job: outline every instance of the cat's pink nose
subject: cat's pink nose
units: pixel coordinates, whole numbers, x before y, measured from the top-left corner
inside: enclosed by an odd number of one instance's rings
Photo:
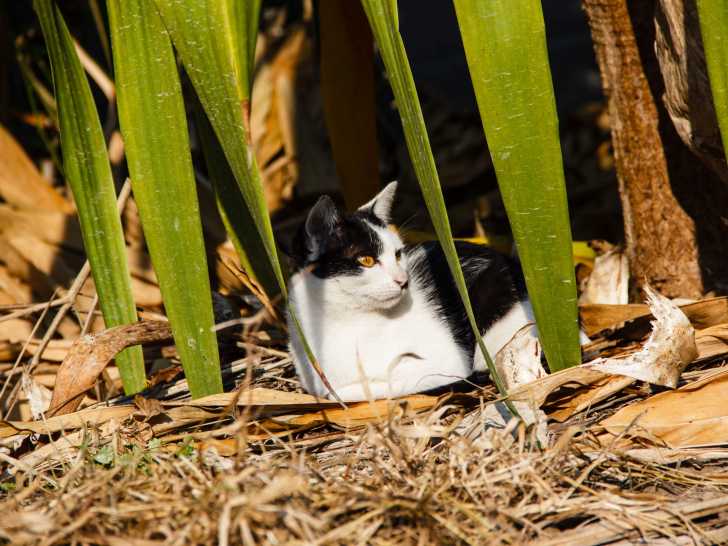
[[[393,280],[399,285],[401,289],[406,289],[408,285],[408,276],[406,272],[402,271],[397,273],[393,276]]]

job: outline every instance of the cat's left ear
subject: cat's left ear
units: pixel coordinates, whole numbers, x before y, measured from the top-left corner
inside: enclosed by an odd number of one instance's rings
[[[360,211],[369,210],[385,224],[389,223],[391,219],[391,211],[397,187],[397,180],[390,183],[383,189],[371,200],[359,208]]]

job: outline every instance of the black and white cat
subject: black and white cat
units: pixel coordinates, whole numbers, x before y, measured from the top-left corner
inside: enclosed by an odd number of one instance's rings
[[[289,299],[312,350],[332,387],[344,402],[394,397],[425,391],[464,379],[485,366],[440,245],[436,241],[406,246],[388,223],[396,186],[394,181],[353,214],[345,214],[326,196],[319,198],[294,240],[293,257],[298,270],[289,281]],[[456,246],[478,325],[489,353],[494,356],[521,327],[534,320],[518,263],[482,245],[457,242]],[[307,358],[303,345],[289,316],[290,348],[298,375],[306,391],[323,397],[331,396]]]

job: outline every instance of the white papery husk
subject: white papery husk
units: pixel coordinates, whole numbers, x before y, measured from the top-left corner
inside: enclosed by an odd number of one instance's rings
[[[688,318],[678,306],[667,298],[652,290],[649,286],[645,286],[648,304],[655,319],[651,324],[653,329],[647,341],[640,351],[622,358],[599,358],[584,365],[603,372],[626,376],[654,384],[673,388],[677,387],[682,371],[699,356],[695,340],[695,331]]]
[[[585,288],[579,299],[579,304],[612,304],[623,305],[628,303],[629,267],[627,256],[618,248],[609,251],[595,258],[593,270],[590,275]]]
[[[521,328],[495,356],[495,367],[508,392],[521,385],[534,381],[547,375],[541,363],[542,351],[535,324],[530,323]],[[514,434],[519,421],[512,415],[504,402],[500,401],[486,405],[481,411],[473,412],[464,419],[460,426],[461,434],[471,440],[474,445],[482,449],[491,449],[505,442],[515,441]],[[547,425],[547,418],[543,410],[527,402],[513,401],[511,403],[524,424],[529,427],[533,426],[532,430],[541,445],[546,448],[550,443]]]

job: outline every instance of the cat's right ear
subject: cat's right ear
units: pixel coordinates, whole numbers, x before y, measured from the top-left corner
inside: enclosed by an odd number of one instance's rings
[[[389,224],[391,220],[391,211],[398,184],[399,183],[396,181],[391,182],[372,199],[357,210],[364,211],[369,211],[381,220],[385,224]]]
[[[332,199],[328,196],[322,196],[310,211],[307,217],[304,228],[305,232],[305,240],[306,262],[316,262],[325,251],[328,241],[335,237],[336,229],[342,218],[341,213]]]

